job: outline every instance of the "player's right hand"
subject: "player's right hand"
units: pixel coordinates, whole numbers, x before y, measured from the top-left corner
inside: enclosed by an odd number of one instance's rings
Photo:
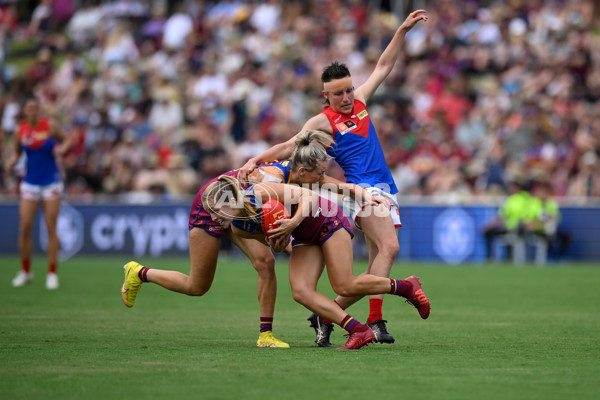
[[[248,179],[248,175],[255,169],[257,165],[253,158],[251,158],[243,165],[238,171],[237,179],[241,182],[246,182]]]

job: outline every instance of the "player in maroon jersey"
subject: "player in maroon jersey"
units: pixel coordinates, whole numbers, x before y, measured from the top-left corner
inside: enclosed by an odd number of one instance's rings
[[[375,340],[375,334],[369,326],[362,324],[348,314],[332,300],[317,291],[317,284],[325,266],[333,289],[337,294],[349,297],[389,293],[404,297],[416,307],[423,318],[427,318],[429,314],[429,302],[423,291],[418,277],[412,276],[404,280],[391,279],[364,273],[356,278],[353,274],[352,229],[347,219],[335,203],[321,196],[317,192],[297,186],[278,183],[258,183],[244,190],[236,179],[228,175],[224,175],[207,187],[202,196],[203,207],[209,212],[213,221],[218,221],[225,229],[233,226],[232,231],[237,235],[269,244],[275,251],[283,251],[291,235],[293,239],[289,264],[291,289],[294,299],[315,313],[337,324],[349,332],[349,338],[345,346],[338,349],[357,349]],[[260,221],[263,203],[273,199],[280,201],[291,209],[291,218],[276,221],[278,227],[269,232],[269,239],[262,230]],[[278,238],[273,238],[273,233],[284,233]]]
[[[394,261],[399,250],[398,235],[398,228],[401,224],[398,210],[397,189],[385,160],[383,152],[366,107],[368,101],[392,70],[401,52],[405,34],[420,21],[428,21],[425,10],[416,10],[408,15],[381,55],[375,68],[367,80],[356,89],[349,71],[345,65],[335,62],[324,69],[321,78],[323,85],[322,93],[326,104],[322,112],[307,121],[301,130],[320,130],[330,135],[334,144],[328,151],[344,171],[347,182],[364,186],[373,195],[388,197],[394,204],[389,209],[381,205],[371,205],[348,199],[343,200],[352,216],[356,227],[363,230],[369,253],[368,273],[384,277],[388,277]],[[244,180],[246,176],[256,165],[265,160],[278,159],[285,159],[291,154],[297,135],[287,141],[276,145],[262,154],[249,160],[240,170],[239,179]],[[371,296],[368,322],[376,334],[378,342],[392,343],[396,340],[388,332],[382,312],[383,296]],[[317,335],[317,343],[324,348],[330,346],[328,338],[332,328],[331,324],[315,315],[310,315],[309,320]],[[359,299],[339,297],[335,301],[345,309]]]
[[[258,347],[289,347],[289,345],[272,336],[272,327],[277,285],[274,267],[274,258],[268,246],[255,241],[232,235],[230,229],[224,229],[218,222],[213,220],[203,206],[202,196],[209,185],[217,180],[217,177],[199,190],[192,204],[188,226],[189,230],[190,270],[189,276],[177,271],[149,268],[133,261],[125,265],[125,281],[121,289],[122,297],[126,306],[132,307],[143,282],[152,282],[172,291],[195,296],[200,296],[206,293],[211,287],[217,264],[220,237],[225,234],[238,246],[251,261],[258,274],[258,282],[257,287],[260,311],[260,336],[257,343]],[[250,183],[266,181],[271,182],[281,182],[301,184],[322,181],[326,183],[339,185],[340,190],[347,190],[353,197],[359,192],[363,200],[371,202],[386,201],[386,199],[373,197],[359,186],[336,181],[323,175],[330,158],[323,148],[330,142],[323,142],[323,136],[320,132],[308,131],[300,135],[297,150],[290,160],[268,163],[256,169],[250,177]],[[238,171],[231,171],[223,175],[236,176]]]

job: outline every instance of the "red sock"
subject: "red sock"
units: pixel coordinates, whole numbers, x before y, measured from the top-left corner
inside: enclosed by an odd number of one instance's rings
[[[325,323],[329,324],[333,324],[333,322],[325,318],[322,318]],[[344,308],[339,305],[336,300],[333,301],[343,310]]]
[[[56,273],[57,267],[57,263],[49,263],[48,273]]]
[[[29,273],[30,271],[30,260],[28,259],[22,259],[21,261],[22,269],[25,273]]]
[[[383,319],[382,314],[382,307],[383,299],[374,298],[370,298],[372,299],[369,299],[370,308],[370,312],[367,323],[373,323],[378,320],[382,320]]]

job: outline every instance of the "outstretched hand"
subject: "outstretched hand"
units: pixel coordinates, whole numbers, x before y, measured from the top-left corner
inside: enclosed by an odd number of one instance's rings
[[[411,12],[407,17],[400,27],[400,29],[404,29],[407,33],[409,31],[421,20],[425,21],[429,20],[427,15],[425,15],[426,11],[421,9]]]

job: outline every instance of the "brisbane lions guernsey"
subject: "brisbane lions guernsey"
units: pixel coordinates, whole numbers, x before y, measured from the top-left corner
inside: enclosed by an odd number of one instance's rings
[[[353,110],[351,114],[342,114],[334,111],[328,106],[324,107],[323,113],[328,119],[332,127],[334,143],[327,151],[337,162],[344,171],[346,181],[366,187],[376,187],[393,195],[398,191],[385,160],[381,146],[374,127],[367,112],[365,104],[358,100],[354,100]]]
[[[25,152],[27,158],[26,167],[26,174],[23,181],[31,184],[45,186],[62,180],[59,172],[53,152],[55,146],[55,142],[50,132],[49,120],[45,119],[40,119],[36,127],[32,127],[26,122],[20,124],[18,128],[18,133],[21,146]]]

